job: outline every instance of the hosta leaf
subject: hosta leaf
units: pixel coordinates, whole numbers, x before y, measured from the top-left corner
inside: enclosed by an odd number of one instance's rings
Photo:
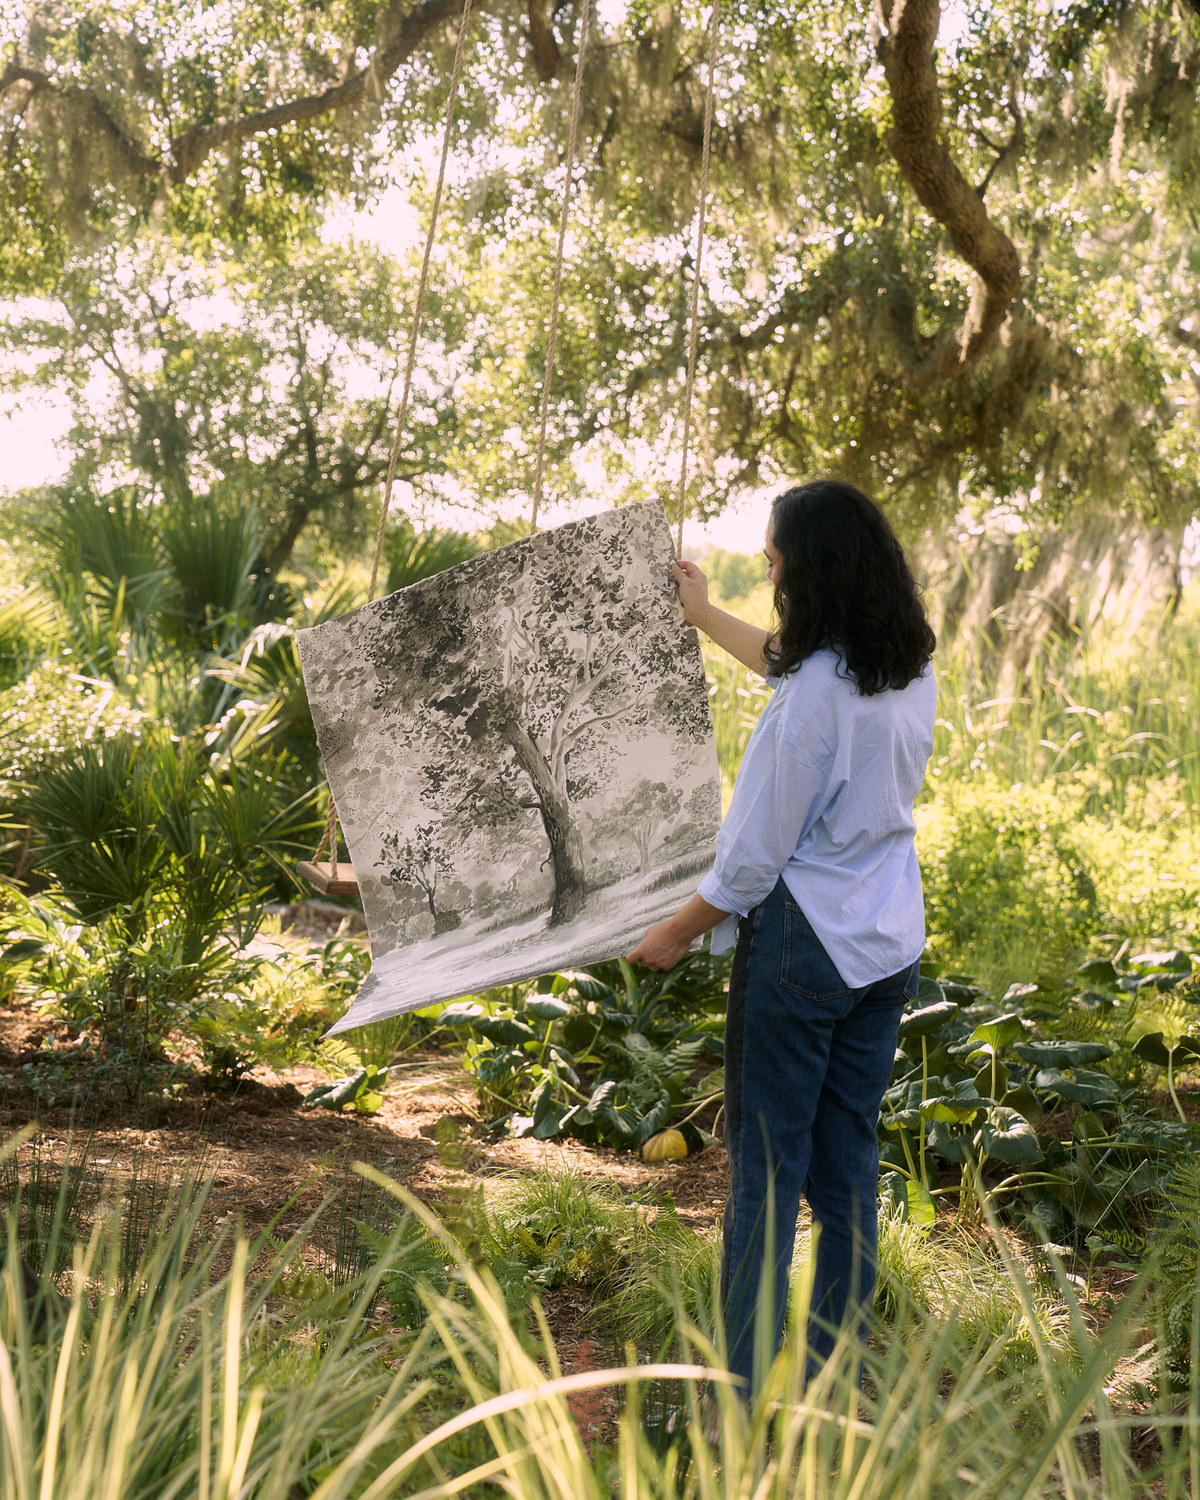
[[[1036,1133],[1027,1120],[1014,1109],[999,1105],[988,1110],[981,1125],[981,1147],[988,1155],[1008,1163],[1040,1161],[1042,1152]]]

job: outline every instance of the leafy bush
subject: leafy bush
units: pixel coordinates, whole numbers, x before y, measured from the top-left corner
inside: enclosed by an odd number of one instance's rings
[[[565,1133],[589,1143],[636,1149],[667,1124],[679,1109],[719,1093],[711,1084],[695,1097],[688,1094],[687,1081],[704,1050],[722,1056],[723,981],[728,963],[697,952],[666,975],[645,970],[639,975],[623,960],[571,974],[544,976],[532,993],[513,988],[508,1004],[459,1002],[441,1012],[440,1022],[468,1036],[463,1065],[475,1078],[486,1118],[518,1135],[544,1140]]]
[[[214,771],[201,744],[155,736],[140,742],[125,737],[83,746],[76,756],[43,772],[25,798],[25,811],[36,836],[36,868],[54,879],[55,901],[25,904],[15,929],[18,939],[42,944],[41,959],[29,976],[41,999],[78,1028],[95,1032],[104,1048],[129,1060],[133,1078],[146,1059],[156,1058],[168,1033],[245,981],[254,968],[238,957],[261,918],[261,903],[274,871],[305,848],[314,823],[306,806],[289,800],[279,758],[254,758]]]

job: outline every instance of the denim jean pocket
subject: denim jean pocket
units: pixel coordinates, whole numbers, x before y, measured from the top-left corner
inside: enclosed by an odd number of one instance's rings
[[[830,1001],[844,997],[850,992],[801,909],[789,900],[784,907],[782,952],[780,982],[783,987],[814,1001]]]

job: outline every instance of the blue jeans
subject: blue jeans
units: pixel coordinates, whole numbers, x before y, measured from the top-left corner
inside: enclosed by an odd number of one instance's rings
[[[740,922],[728,998],[725,1062],[725,1138],[731,1171],[722,1246],[721,1287],[730,1369],[757,1387],[781,1340],[800,1193],[804,1193],[819,1228],[809,1327],[809,1374],[829,1356],[842,1324],[849,1319],[865,1340],[876,1275],[878,1154],[876,1127],[881,1100],[892,1073],[899,1021],[918,984],[919,960],[898,974],[859,989],[848,988],[781,878],[770,896]],[[755,1316],[764,1289],[774,1298],[762,1328],[756,1378]],[[774,1320],[770,1350],[762,1341]]]

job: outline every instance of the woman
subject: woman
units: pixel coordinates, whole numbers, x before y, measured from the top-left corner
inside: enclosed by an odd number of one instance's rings
[[[849,484],[824,479],[790,489],[773,502],[765,549],[780,628],[772,635],[709,604],[705,575],[692,562],[674,566],[686,619],[753,670],[764,672],[774,690],[749,742],[718,840],[715,867],[679,914],[650,928],[629,958],[660,970],[675,966],[695,938],[735,912],[739,918],[726,1021],[725,1128],[731,1180],[724,1221],[721,1282],[730,1368],[758,1387],[781,1337],[800,1192],[819,1225],[809,1328],[809,1369],[827,1357],[845,1320],[864,1338],[875,1279],[878,1157],[875,1128],[906,1001],[915,995],[925,938],[923,902],[914,842],[913,804],[931,752],[936,692],[930,658],[936,642],[902,549],[878,505]],[[755,1314],[761,1298],[768,1304],[755,1356]]]

